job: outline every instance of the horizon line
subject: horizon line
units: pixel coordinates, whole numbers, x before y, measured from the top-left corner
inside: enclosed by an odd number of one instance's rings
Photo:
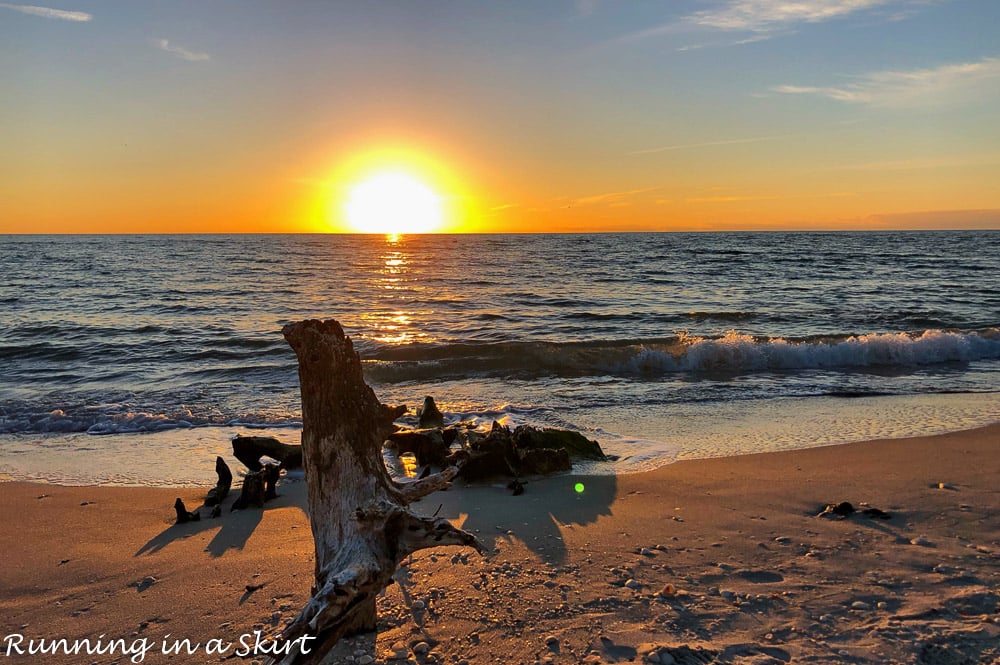
[[[306,236],[350,236],[397,237],[470,235],[622,235],[716,233],[837,233],[952,232],[1000,232],[1000,224],[994,227],[939,228],[913,227],[887,228],[793,228],[781,229],[771,228],[640,230],[566,231],[450,231],[415,233],[380,233],[321,231],[186,232],[1,232],[0,237],[34,236],[208,236],[270,235],[277,236],[299,235]]]

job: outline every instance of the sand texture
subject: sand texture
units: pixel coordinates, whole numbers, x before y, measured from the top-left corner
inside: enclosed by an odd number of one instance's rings
[[[649,473],[612,477],[565,476],[526,483],[524,495],[513,496],[501,486],[463,487],[432,495],[414,507],[421,513],[438,513],[475,532],[495,553],[487,559],[457,547],[423,551],[407,562],[380,600],[380,631],[341,642],[331,662],[514,663],[906,663],[950,665],[1000,662],[1000,424],[936,437],[871,442],[799,451],[677,463]],[[277,502],[230,514],[228,498],[221,518],[174,526],[172,503],[178,495],[193,509],[205,495],[199,490],[68,487],[22,483],[0,483],[3,564],[0,568],[0,655],[13,663],[182,663],[241,662],[234,654],[254,646],[254,631],[271,636],[306,602],[312,579],[313,553],[303,482],[283,482]],[[33,640],[96,638],[126,642],[112,654],[15,655]],[[817,517],[824,505],[843,501],[889,512],[889,520],[863,514]],[[164,637],[167,645],[187,638],[194,654],[163,654]],[[206,653],[209,645],[230,647],[224,654]]]

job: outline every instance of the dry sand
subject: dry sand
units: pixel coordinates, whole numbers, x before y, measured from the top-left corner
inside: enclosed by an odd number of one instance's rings
[[[380,632],[340,643],[335,662],[412,661],[446,663],[783,663],[907,663],[951,665],[1000,662],[1000,424],[986,428],[935,437],[871,442],[790,452],[677,463],[651,473],[614,477],[566,476],[528,483],[522,497],[498,487],[458,488],[426,498],[416,509],[453,518],[496,551],[489,560],[453,547],[422,551],[403,567],[380,601]],[[205,492],[193,490],[68,487],[21,483],[0,483],[3,565],[0,569],[0,657],[14,663],[139,663],[137,651],[145,645],[144,663],[218,663],[223,657],[205,652],[209,639],[242,651],[241,635],[274,634],[306,602],[312,578],[312,544],[302,482],[279,486],[282,496],[263,511],[253,509],[173,527],[173,498],[198,506]],[[14,641],[98,639],[126,639],[127,655],[17,656]],[[816,517],[822,505],[841,501],[867,502],[892,514],[888,520],[856,515],[842,520]],[[194,654],[166,656],[161,652],[165,635],[198,645]]]

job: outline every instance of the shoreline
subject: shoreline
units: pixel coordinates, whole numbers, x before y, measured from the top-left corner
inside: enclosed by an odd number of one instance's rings
[[[680,461],[649,472],[611,476],[566,475],[530,482],[519,498],[495,486],[464,487],[431,495],[413,507],[422,514],[438,513],[473,531],[495,552],[488,560],[454,547],[415,554],[380,600],[380,632],[341,642],[338,662],[384,662],[394,649],[424,663],[640,662],[651,652],[663,663],[697,657],[711,663],[837,662],[946,664],[1000,658],[1000,487],[1000,423],[932,437],[880,440],[743,456]],[[312,579],[312,542],[302,482],[281,483],[278,498],[262,511],[247,510],[173,527],[173,498],[198,506],[207,488],[74,487],[25,482],[0,482],[0,526],[10,537],[0,577],[1,637],[150,640],[151,650],[141,662],[219,662],[203,648],[213,638],[238,649],[242,635],[273,634],[306,603]],[[824,504],[867,502],[892,514],[887,521],[858,516],[833,521],[814,516]],[[19,656],[14,662],[98,663],[131,662],[119,655]],[[194,655],[169,657],[157,651],[165,634],[202,645]],[[431,654],[412,655],[423,641]]]
[[[841,445],[875,439],[892,439],[960,431],[1000,422],[1000,392],[858,397],[786,397],[721,404],[695,405],[638,413],[623,414],[594,409],[566,426],[600,442],[606,453],[619,456],[615,463],[578,463],[573,473],[620,475],[653,471],[681,460],[721,458],[768,452]],[[107,486],[197,488],[215,480],[214,459],[218,454],[234,465],[230,440],[237,434],[273,436],[286,443],[298,445],[302,428],[280,427],[266,428],[226,425],[214,425],[146,432],[126,432],[96,435],[84,432],[0,434],[0,482],[16,481],[49,483],[70,486]],[[503,424],[554,425],[543,421],[523,423],[506,415],[498,418]]]

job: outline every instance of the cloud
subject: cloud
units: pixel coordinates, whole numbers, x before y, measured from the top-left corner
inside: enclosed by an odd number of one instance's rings
[[[718,8],[700,11],[686,17],[686,21],[702,27],[731,31],[769,32],[802,23],[816,23],[842,17],[855,12],[866,10],[891,2],[893,0],[800,0],[793,2],[786,0],[731,0]]]
[[[767,34],[756,34],[745,38],[734,40],[715,41],[709,42],[690,44],[674,49],[679,52],[684,52],[708,48],[729,47],[737,46],[759,42],[766,41],[774,37],[778,33],[771,33]]]
[[[786,135],[777,135],[775,136],[768,136],[748,138],[722,140],[688,144],[679,144],[639,150],[629,152],[628,155],[638,155],[704,147],[752,143],[775,140],[786,138]]]
[[[854,164],[842,166],[837,170],[884,171],[926,170],[973,168],[996,165],[1000,164],[1000,152],[991,154],[942,156],[883,161]]]
[[[706,31],[751,33],[755,36],[734,41],[700,43],[683,47],[679,51],[710,47],[733,46],[766,40],[783,33],[793,32],[796,27],[802,24],[818,23],[844,17],[854,13],[872,10],[884,5],[899,4],[899,0],[726,0],[713,8],[700,11],[685,16],[675,21],[652,27],[625,36],[616,41],[632,42],[662,35]],[[912,11],[906,14],[895,13],[889,20],[896,20],[911,15]]]
[[[640,194],[651,192],[660,189],[658,186],[651,188],[647,188],[605,193],[578,198],[572,201],[571,205],[620,204],[624,202],[624,200]]]
[[[779,85],[771,88],[772,91],[787,94],[812,94],[824,96],[840,101],[853,102],[867,101],[869,95],[860,89],[854,90],[847,88],[823,87],[811,86]]]
[[[172,54],[184,60],[193,62],[210,60],[210,55],[202,52],[195,52],[179,46],[173,45],[166,39],[159,39],[156,43],[157,47],[164,51]]]
[[[725,203],[766,200],[774,200],[780,198],[776,196],[751,196],[732,195],[728,196],[700,197],[685,199],[689,203]]]
[[[88,13],[77,11],[69,11],[37,6],[0,3],[0,8],[8,9],[20,12],[26,14],[51,19],[62,20],[76,22],[87,22],[92,20],[93,16]]]
[[[842,191],[838,191],[820,194],[794,194],[772,195],[752,195],[733,193],[725,193],[685,198],[684,202],[690,204],[721,204],[757,201],[790,200],[808,200],[838,198],[847,198],[857,196],[856,192]]]
[[[977,62],[940,65],[935,68],[904,71],[881,71],[858,76],[844,86],[818,86],[780,85],[770,88],[773,92],[795,95],[811,95],[824,97],[842,102],[878,106],[898,106],[956,99],[962,91],[996,90],[995,86],[983,86],[976,88],[976,84],[1000,77],[1000,58],[985,58]]]

